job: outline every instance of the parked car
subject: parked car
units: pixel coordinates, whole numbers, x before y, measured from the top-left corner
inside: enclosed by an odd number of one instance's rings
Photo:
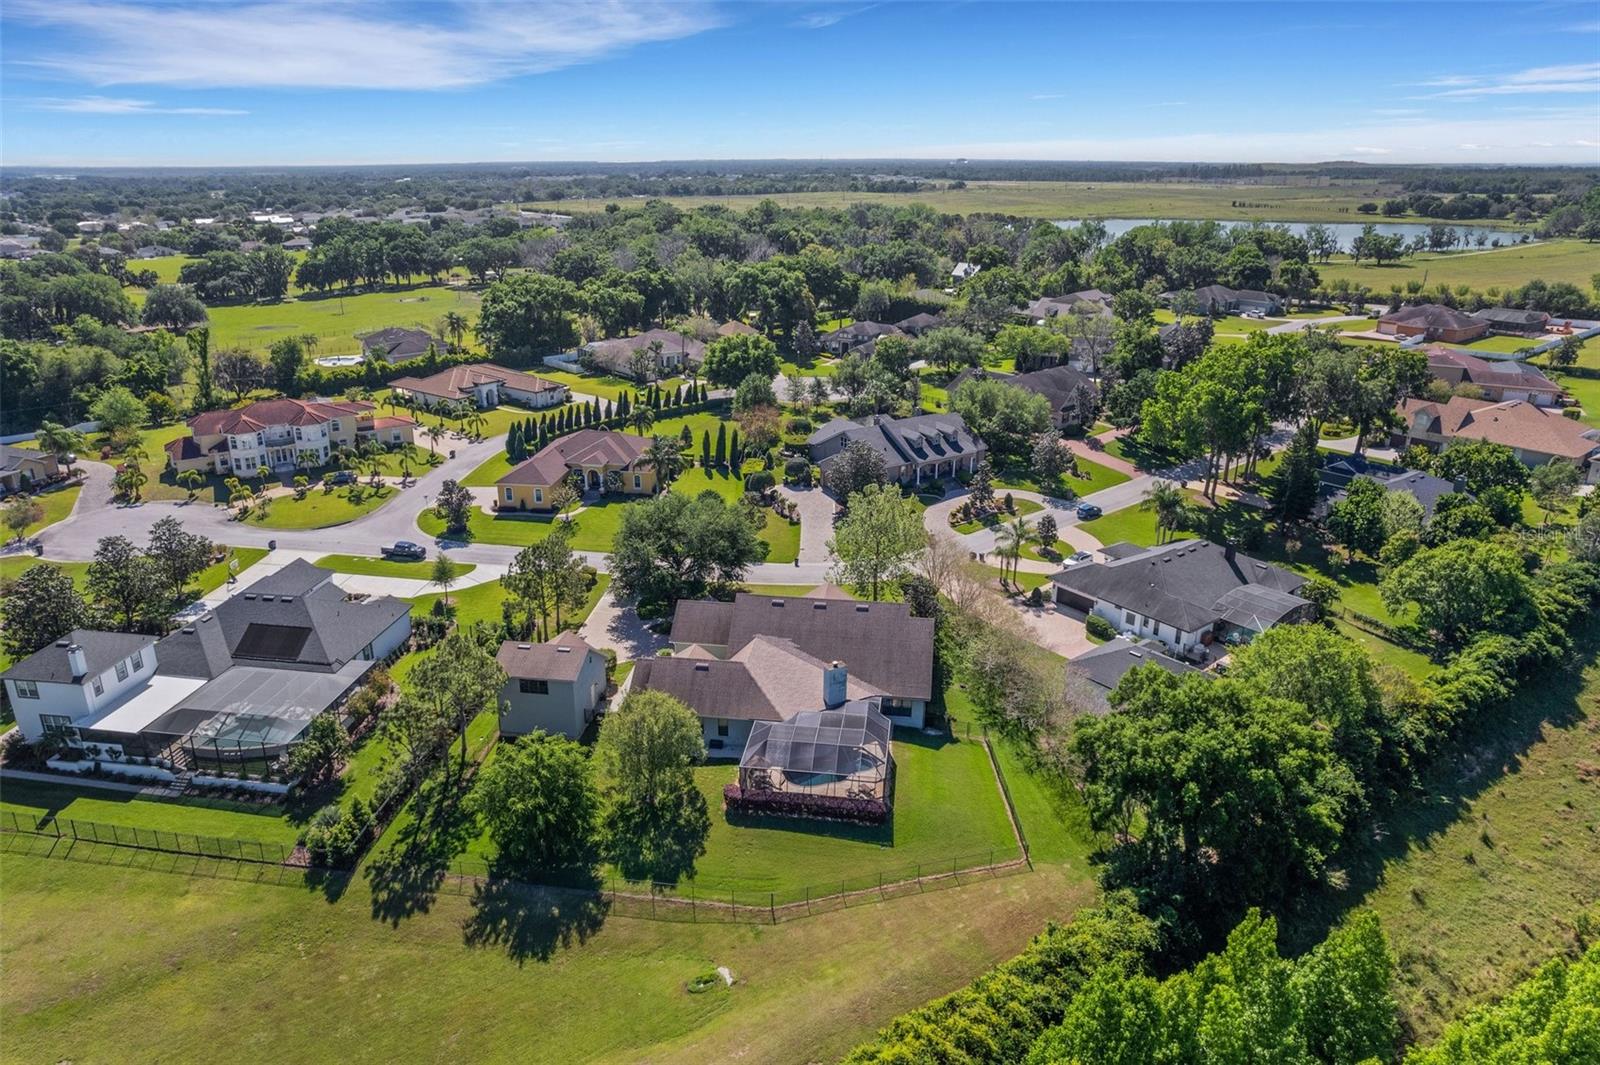
[[[340,470],[327,475],[326,479],[329,484],[337,486],[355,483],[356,479],[356,475],[352,471],[344,470]]]
[[[1092,560],[1092,554],[1087,551],[1080,550],[1075,552],[1066,559],[1064,565],[1074,565]]]
[[[1077,516],[1082,520],[1091,520],[1102,516],[1102,508],[1091,503],[1083,502],[1078,505],[1076,509]]]
[[[416,560],[420,561],[426,558],[426,549],[422,546],[409,541],[400,541],[383,549],[383,554],[387,557]]]

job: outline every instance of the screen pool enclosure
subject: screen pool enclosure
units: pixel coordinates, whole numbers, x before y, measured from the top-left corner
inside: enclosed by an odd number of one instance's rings
[[[889,805],[892,789],[893,761],[891,751],[892,724],[870,700],[859,700],[831,710],[802,712],[784,721],[757,721],[753,726],[739,765],[739,788],[746,793],[775,793],[867,801]]]

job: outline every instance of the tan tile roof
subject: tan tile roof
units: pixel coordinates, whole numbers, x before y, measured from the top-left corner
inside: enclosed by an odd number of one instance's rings
[[[651,438],[604,430],[582,429],[559,438],[500,478],[495,484],[528,484],[542,486],[555,484],[571,467],[605,465],[626,469],[634,464],[652,444]]]
[[[1403,401],[1399,408],[1409,428],[1419,413],[1431,419],[1428,431],[1441,437],[1482,440],[1540,454],[1580,459],[1600,448],[1600,432],[1562,415],[1520,400],[1496,402],[1455,396],[1444,403],[1412,398]]]
[[[493,381],[526,392],[540,392],[565,387],[560,384],[535,375],[489,363],[475,363],[455,366],[426,377],[402,377],[391,382],[391,387],[454,400],[468,398],[474,387]]]

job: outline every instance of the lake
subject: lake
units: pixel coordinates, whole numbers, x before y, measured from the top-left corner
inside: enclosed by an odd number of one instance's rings
[[[1487,247],[1515,243],[1530,238],[1527,232],[1500,228],[1485,224],[1450,224],[1446,227],[1455,232],[1460,245]],[[1428,223],[1396,222],[1373,219],[1371,223],[1379,235],[1398,236],[1407,242],[1418,236],[1427,236],[1432,226]],[[1112,240],[1134,228],[1168,220],[1149,218],[1113,218],[1096,220],[1105,226]],[[1348,251],[1351,241],[1363,231],[1365,222],[1321,223],[1335,235],[1341,251]],[[1270,223],[1285,226],[1296,235],[1303,236],[1310,223]],[[1066,228],[1078,225],[1081,219],[1055,220],[1056,225]],[[1228,227],[1249,224],[1236,222],[1219,223]]]

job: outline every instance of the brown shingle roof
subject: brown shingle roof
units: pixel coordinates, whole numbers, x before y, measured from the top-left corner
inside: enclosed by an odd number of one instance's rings
[[[1400,403],[1400,411],[1409,428],[1419,413],[1430,419],[1428,431],[1443,437],[1484,440],[1535,453],[1572,459],[1582,459],[1600,448],[1600,432],[1562,415],[1520,400],[1493,402],[1453,396],[1445,404],[1410,397]]]
[[[506,641],[501,644],[496,656],[497,661],[509,677],[516,679],[540,679],[570,682],[577,681],[593,647],[576,634],[568,631],[547,642],[535,644]]]
[[[1467,329],[1479,327],[1482,323],[1470,315],[1440,304],[1423,304],[1404,307],[1380,317],[1379,322],[1386,323],[1420,325],[1430,329]]]
[[[726,660],[718,660],[701,653],[670,658],[642,661],[635,666],[634,686],[667,692],[682,700],[701,716],[753,720],[784,720],[805,711],[824,708],[823,676],[828,663],[800,650],[791,640],[757,635]],[[851,700],[888,694],[848,672],[846,694]]]
[[[542,486],[555,484],[571,467],[600,464],[628,468],[651,447],[651,438],[604,430],[584,429],[559,438],[500,478],[495,484],[528,484]]]

